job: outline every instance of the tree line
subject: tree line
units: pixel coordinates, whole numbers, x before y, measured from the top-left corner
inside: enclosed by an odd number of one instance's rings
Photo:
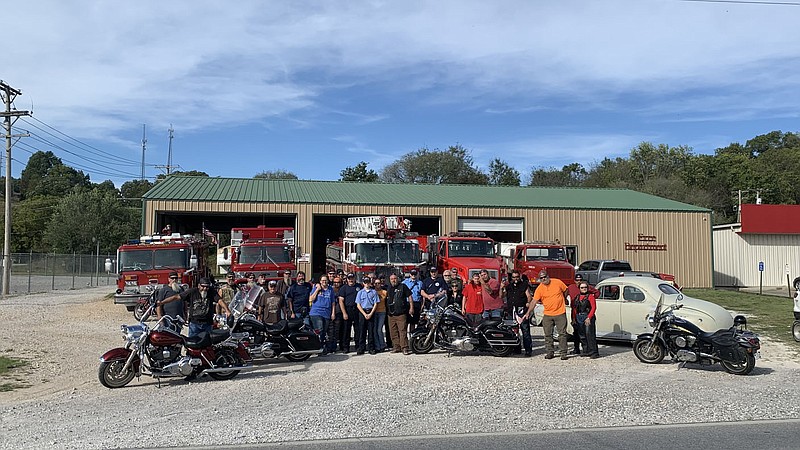
[[[360,182],[411,183],[607,188],[626,188],[711,209],[715,224],[735,222],[739,190],[744,191],[744,202],[754,202],[756,190],[766,204],[800,204],[800,134],[774,131],[751,139],[744,144],[733,143],[710,154],[695,154],[690,147],[642,142],[631,150],[627,157],[607,158],[586,165],[576,162],[559,167],[533,166],[524,175],[509,162],[495,157],[485,171],[476,166],[471,151],[457,144],[444,150],[423,148],[407,153],[378,171],[369,168],[369,163],[363,161],[340,171],[340,181]],[[162,174],[153,182],[146,180],[130,180],[118,188],[109,180],[94,184],[86,174],[66,165],[50,151],[38,151],[31,156],[19,179],[12,179],[12,252],[92,253],[99,242],[102,253],[112,253],[124,241],[138,236],[142,219],[141,196],[166,177]],[[256,174],[255,178],[280,179],[298,179],[297,174],[281,169],[271,169]],[[210,176],[204,171],[173,172],[170,176]]]

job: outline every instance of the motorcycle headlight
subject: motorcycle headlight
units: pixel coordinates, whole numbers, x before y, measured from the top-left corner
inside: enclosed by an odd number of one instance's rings
[[[648,316],[647,318],[648,324],[655,329],[656,323],[654,316]]]

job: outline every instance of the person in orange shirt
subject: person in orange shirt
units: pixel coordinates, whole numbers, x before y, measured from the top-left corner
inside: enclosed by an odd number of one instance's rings
[[[567,286],[559,279],[551,280],[546,271],[542,270],[539,274],[538,279],[540,283],[534,293],[533,298],[528,306],[528,312],[526,316],[533,310],[533,306],[537,303],[542,303],[544,308],[542,324],[545,340],[546,353],[545,359],[554,359],[554,344],[553,331],[555,327],[559,335],[559,342],[560,356],[562,360],[568,359],[567,352],[567,337],[566,328],[567,324],[566,309],[566,294],[568,290]]]

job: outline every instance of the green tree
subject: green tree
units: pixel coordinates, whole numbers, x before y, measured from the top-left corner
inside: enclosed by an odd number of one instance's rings
[[[65,253],[89,253],[95,250],[94,238],[99,240],[101,252],[114,252],[118,245],[138,233],[140,226],[140,209],[125,207],[118,197],[107,191],[92,190],[70,194],[60,199],[54,209],[53,215],[45,230],[45,241],[53,251]]]
[[[56,157],[52,152],[38,151],[31,155],[25,168],[21,173],[20,188],[22,198],[30,198],[40,195],[63,196],[76,190],[92,188],[89,176],[83,173],[63,164],[60,158]]]
[[[373,170],[367,168],[368,164],[367,162],[361,161],[357,165],[347,167],[340,172],[340,181],[361,182],[377,182],[379,178],[378,174]]]
[[[577,163],[572,163],[562,167],[560,170],[555,168],[542,168],[544,167],[533,168],[530,177],[529,186],[552,187],[577,187],[583,185],[587,177],[587,172],[581,164]]]
[[[487,175],[475,167],[471,153],[460,145],[451,146],[446,150],[431,150],[423,148],[405,155],[398,160],[384,167],[381,173],[381,179],[386,182],[399,183],[455,184],[489,184]]]
[[[52,196],[37,196],[12,204],[12,219],[11,246],[12,252],[46,252],[50,250],[45,243],[43,229],[46,224],[50,222],[59,198]],[[0,224],[1,229],[4,224]]]
[[[297,180],[298,176],[292,172],[280,169],[274,170],[269,170],[261,172],[255,175],[254,178],[273,179],[288,179]]]
[[[495,157],[489,164],[489,172],[488,174],[489,184],[493,185],[512,186],[518,186],[521,184],[519,171],[512,167],[507,163]]]
[[[121,196],[126,199],[141,199],[145,193],[154,187],[154,184],[148,180],[140,180],[133,180],[123,183],[120,189]]]

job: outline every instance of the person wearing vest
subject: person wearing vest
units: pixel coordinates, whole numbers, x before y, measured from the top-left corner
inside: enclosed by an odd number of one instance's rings
[[[520,330],[522,334],[524,353],[526,357],[532,356],[532,340],[530,330],[531,325],[530,320],[530,316],[527,305],[531,302],[532,296],[530,292],[528,281],[522,279],[521,274],[519,270],[513,269],[510,275],[510,279],[505,288],[507,304],[513,309],[513,317],[518,318]]]
[[[212,288],[207,278],[200,278],[197,287],[189,289],[179,294],[172,295],[160,302],[156,302],[158,307],[179,300],[183,301],[186,306],[189,325],[189,337],[196,336],[203,332],[211,332],[213,325],[213,317],[215,313],[215,306],[218,305],[223,308],[226,314],[230,316],[231,312],[227,305],[223,302],[216,289]]]
[[[595,315],[596,311],[596,303],[595,296],[589,290],[589,284],[583,280],[579,285],[579,293],[577,297],[572,300],[572,309],[575,316],[575,331],[580,337],[583,348],[583,352],[580,356],[586,356],[595,359],[599,357],[599,352],[596,337],[596,319]]]
[[[405,284],[400,282],[396,274],[389,275],[389,284],[386,295],[387,303],[386,307],[389,320],[389,325],[391,341],[393,345],[392,353],[400,353],[401,351],[406,355],[410,354],[407,335],[407,315],[413,307],[413,299],[411,291]]]

